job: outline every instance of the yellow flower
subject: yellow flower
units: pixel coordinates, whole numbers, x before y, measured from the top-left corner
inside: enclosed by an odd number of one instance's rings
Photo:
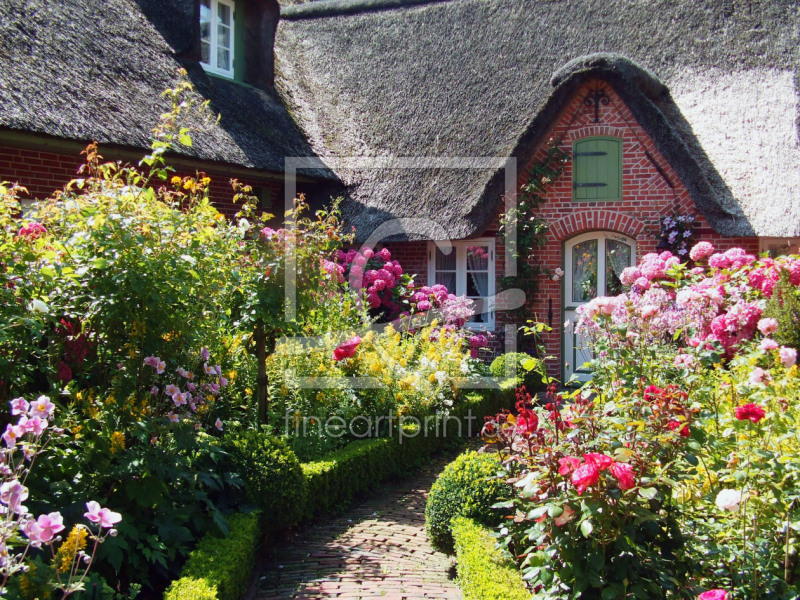
[[[83,393],[82,391],[78,391],[75,395],[76,399],[78,400],[82,400],[83,398]]]
[[[250,396],[253,394],[253,390],[250,388],[245,388],[245,391],[246,395]]]
[[[144,322],[138,321],[134,321],[132,326],[131,335],[134,337],[140,337],[144,335],[146,330],[146,326]]]
[[[227,376],[228,380],[232,382],[236,379],[237,375],[237,371],[235,370],[230,370],[227,374]]]
[[[113,393],[109,395],[105,401],[105,405],[109,405],[115,402],[115,397]]]
[[[66,573],[70,571],[77,554],[86,547],[88,533],[85,526],[80,525],[76,525],[70,532],[66,539],[61,545],[55,555],[53,563],[55,570],[59,573]]]
[[[180,185],[182,181],[180,177],[178,176],[173,176],[171,180],[171,183],[174,185]]]
[[[125,437],[123,433],[118,431],[114,431],[111,436],[111,447],[110,449],[112,453],[125,449]]]

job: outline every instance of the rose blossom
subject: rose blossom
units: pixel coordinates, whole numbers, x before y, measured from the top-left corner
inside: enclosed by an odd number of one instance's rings
[[[608,469],[612,464],[613,460],[609,457],[603,454],[597,453],[589,453],[584,455],[584,461],[588,464],[592,464],[596,466],[600,471],[604,471]]]
[[[352,357],[355,353],[362,340],[358,335],[357,335],[339,345],[334,351],[333,357],[336,362],[340,361],[344,359]]]
[[[600,471],[595,464],[585,463],[579,467],[572,473],[571,480],[576,487],[578,494],[581,495],[587,488],[596,484],[600,477]]]
[[[730,489],[724,489],[719,492],[716,498],[715,503],[720,509],[732,512],[737,512],[742,499],[741,491]]]
[[[780,346],[776,341],[770,338],[763,338],[759,344],[759,348],[766,351],[771,351],[776,349]]]
[[[698,596],[698,600],[727,600],[728,596],[728,592],[720,589],[713,589],[702,593]]]
[[[632,467],[628,464],[624,463],[615,462],[610,466],[610,471],[613,477],[617,479],[619,488],[622,490],[628,490],[636,486],[635,473]]]
[[[686,354],[679,354],[674,358],[673,366],[680,368],[690,369],[694,367],[695,361],[694,357],[690,355]]]
[[[561,475],[567,475],[569,474],[579,467],[581,463],[580,458],[576,457],[565,457],[560,459],[559,460],[559,469],[558,473]]]
[[[760,367],[756,367],[749,375],[749,382],[755,385],[764,383],[764,379],[768,379],[770,374]]]
[[[749,420],[756,423],[765,417],[765,410],[760,406],[754,403],[749,403],[742,406],[737,407],[735,411],[735,415],[738,420]]]
[[[667,425],[671,431],[677,431],[681,437],[690,437],[690,430],[688,424],[675,420],[670,420]]]
[[[642,317],[646,319],[650,318],[656,315],[660,310],[658,306],[652,305],[645,305],[640,308]]]
[[[771,334],[777,331],[778,325],[777,319],[770,318],[763,318],[758,321],[757,327],[762,334],[766,336]]]
[[[797,358],[797,352],[794,348],[784,347],[780,347],[779,353],[783,366],[788,369],[795,365]]]

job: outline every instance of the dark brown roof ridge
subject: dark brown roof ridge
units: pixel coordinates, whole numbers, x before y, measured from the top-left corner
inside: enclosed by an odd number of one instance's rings
[[[395,9],[418,5],[451,1],[449,0],[318,0],[310,2],[281,7],[281,18],[291,20],[339,16],[374,11]]]

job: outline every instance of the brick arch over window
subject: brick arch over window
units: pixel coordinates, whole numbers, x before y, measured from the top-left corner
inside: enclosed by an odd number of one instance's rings
[[[638,241],[639,237],[646,229],[645,223],[621,212],[608,210],[594,210],[570,214],[550,224],[548,237],[553,241],[560,242],[585,232],[596,230],[615,231]]]

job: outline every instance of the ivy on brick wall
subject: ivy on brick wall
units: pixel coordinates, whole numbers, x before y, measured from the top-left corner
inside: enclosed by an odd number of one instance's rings
[[[517,205],[513,210],[501,215],[501,223],[498,235],[503,237],[511,225],[516,225],[517,239],[516,249],[512,252],[508,247],[509,256],[517,259],[517,275],[512,277],[503,277],[499,279],[499,289],[520,289],[525,293],[526,305],[508,313],[515,322],[524,323],[530,319],[528,304],[532,302],[538,290],[538,281],[541,276],[550,276],[549,270],[543,269],[537,255],[539,251],[545,244],[549,226],[546,220],[536,214],[538,209],[544,202],[544,195],[549,187],[563,174],[565,164],[570,158],[569,154],[560,148],[560,140],[551,140],[542,159],[534,162],[525,172],[527,182],[519,188]]]

